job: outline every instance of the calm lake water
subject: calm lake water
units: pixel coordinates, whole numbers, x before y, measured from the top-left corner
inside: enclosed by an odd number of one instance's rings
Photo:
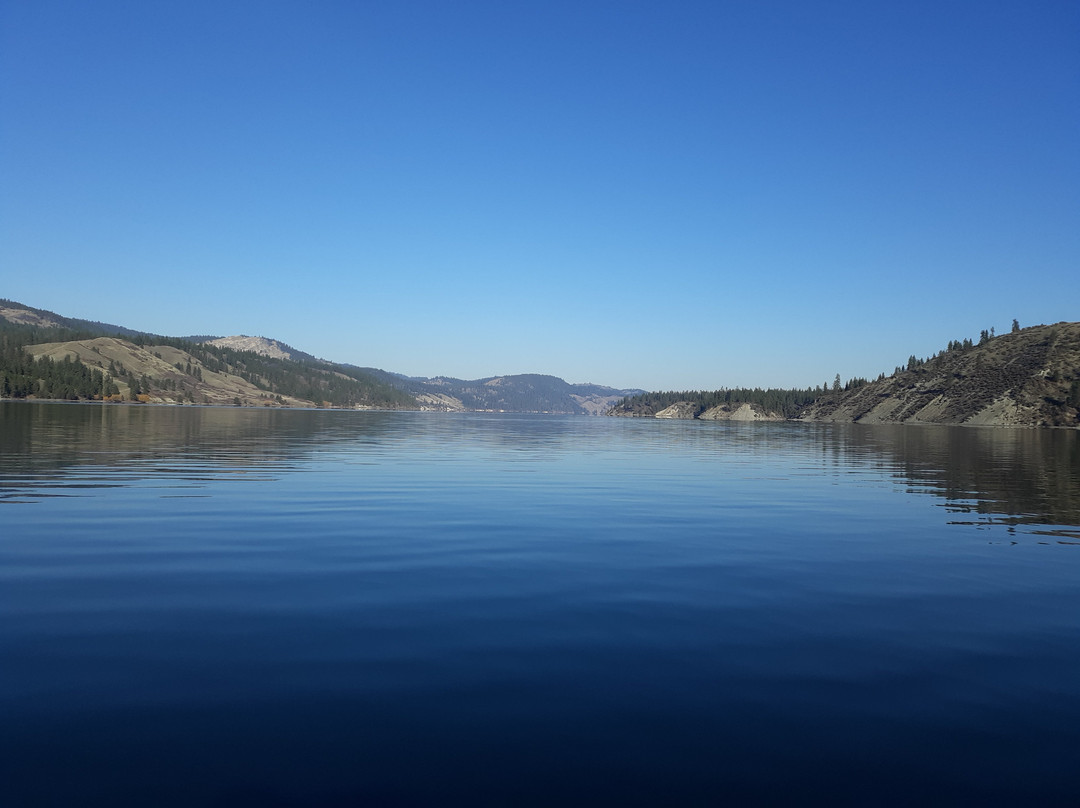
[[[0,805],[176,805],[711,804],[741,802],[1077,804],[1080,800],[1080,433],[1066,431],[694,422],[541,416],[143,407],[0,402]]]

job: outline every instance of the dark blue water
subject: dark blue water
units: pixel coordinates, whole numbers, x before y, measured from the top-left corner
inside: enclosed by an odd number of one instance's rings
[[[1069,431],[680,422],[472,414],[325,412],[7,403],[0,409],[0,805],[314,805],[847,803],[1080,803],[1080,437]]]

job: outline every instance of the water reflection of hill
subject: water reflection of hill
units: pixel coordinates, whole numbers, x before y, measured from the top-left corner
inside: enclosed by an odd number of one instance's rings
[[[250,481],[252,471],[271,473],[287,469],[304,457],[345,440],[356,441],[372,440],[392,413],[363,413],[364,418],[350,418],[351,412],[242,408],[170,407],[60,403],[0,402],[0,455],[5,460],[0,470],[0,502],[26,502],[48,496],[71,495],[70,489],[109,487],[132,484],[149,477],[194,481],[242,471]]]
[[[705,449],[719,439],[728,455],[782,453],[808,470],[843,470],[853,466],[874,467],[904,482],[911,490],[941,497],[950,511],[959,515],[955,521],[1070,527],[1068,531],[1054,530],[1054,534],[1080,538],[1080,431],[1064,430],[1009,429],[932,425],[890,425],[771,423],[726,423],[674,422],[661,428],[667,440]]]
[[[1,402],[0,407],[0,451],[6,457],[22,456],[37,468],[83,463],[106,464],[145,456],[192,458],[212,456],[254,462],[287,458],[301,448],[361,436],[364,430],[378,429],[379,413],[366,413],[369,418],[334,425],[334,416],[344,413],[265,409],[47,403]],[[341,426],[349,426],[346,435],[342,434]]]
[[[1080,527],[1080,434],[1073,430],[993,429],[935,426],[851,426],[846,428],[846,445],[867,457],[890,457],[897,472],[915,489],[945,497],[952,512],[973,514],[971,521],[991,521],[1015,524],[1039,524]],[[979,514],[993,519],[978,519]]]
[[[1072,528],[1070,536],[1080,532],[1080,433],[1070,430],[1006,430],[939,426],[775,423],[741,424],[506,415],[370,412],[0,402],[0,499],[25,488],[29,479],[45,480],[77,467],[126,465],[148,462],[265,469],[290,465],[316,453],[341,449],[393,459],[437,456],[441,449],[454,445],[498,459],[549,459],[565,453],[616,451],[647,465],[653,455],[671,463],[671,450],[677,446],[687,462],[722,453],[724,463],[778,461],[825,471],[861,466],[883,470],[915,490],[941,497],[959,521],[987,521]]]

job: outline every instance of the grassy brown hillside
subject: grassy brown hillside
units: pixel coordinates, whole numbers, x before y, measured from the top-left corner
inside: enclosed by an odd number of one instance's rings
[[[314,406],[361,408],[417,408],[413,397],[363,373],[328,363],[304,363],[264,356],[222,347],[168,340],[141,339],[137,342],[114,337],[96,337],[84,339],[26,345],[24,350],[35,359],[47,358],[56,363],[77,363],[101,372],[118,389],[112,399],[156,403],[307,407]]]
[[[30,345],[26,349],[34,358],[47,357],[55,361],[73,360],[106,373],[118,387],[117,400],[135,400],[151,403],[179,403],[299,406],[311,406],[311,402],[296,398],[277,396],[230,372],[212,370],[189,353],[168,345],[152,345],[140,346],[119,338],[101,337],[92,339]]]
[[[801,411],[800,420],[872,423],[923,423],[1016,426],[1080,426],[1080,323],[1062,323],[1046,326],[1035,326],[983,340],[977,345],[951,345],[949,350],[929,359],[909,361],[907,369],[847,392],[824,395]]]
[[[259,338],[226,339],[214,345],[203,339],[159,336],[98,322],[69,318],[0,298],[0,398],[131,401],[151,403],[399,409],[417,409],[419,404],[411,394],[363,369],[319,360],[275,341]]]

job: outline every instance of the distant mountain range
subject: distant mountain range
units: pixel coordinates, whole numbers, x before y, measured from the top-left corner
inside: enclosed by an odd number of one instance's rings
[[[448,378],[415,378],[383,370],[322,360],[274,339],[246,336],[211,336],[165,337],[106,323],[67,317],[0,298],[0,329],[5,345],[0,355],[0,397],[15,397],[136,401],[148,403],[419,409],[458,411],[538,412],[585,415],[603,414],[615,401],[644,391],[616,389],[592,384],[571,384],[557,377],[532,374],[493,377],[471,381]]]
[[[413,395],[421,408],[448,411],[540,412],[598,415],[604,413],[615,403],[628,396],[645,392],[637,389],[621,390],[595,384],[572,384],[554,376],[538,374],[524,374],[488,377],[476,380],[463,380],[451,377],[412,377],[375,368],[342,365],[356,371],[363,372],[397,389],[406,391]],[[226,337],[189,337],[194,341],[274,358],[304,361],[319,361],[313,356],[273,339],[241,335]]]

